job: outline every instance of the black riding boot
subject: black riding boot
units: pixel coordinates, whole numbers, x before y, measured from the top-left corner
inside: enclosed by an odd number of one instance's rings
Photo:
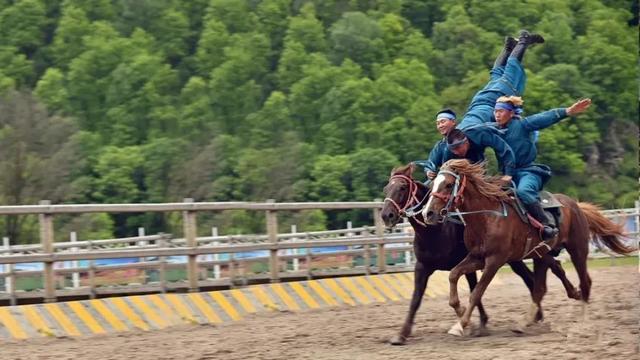
[[[553,239],[558,233],[558,229],[552,225],[552,221],[544,211],[540,203],[536,201],[535,203],[526,205],[527,210],[531,216],[532,216],[537,220],[543,225],[542,239],[546,241],[546,240]]]
[[[503,49],[496,59],[494,63],[494,68],[502,66],[505,66],[509,56],[516,45],[517,44],[517,40],[512,37],[508,36],[509,37],[505,37],[505,40]]]
[[[525,30],[521,30],[518,41],[516,45],[510,55],[517,58],[521,63],[523,58],[525,51],[527,47],[533,44],[540,43],[544,43],[544,39],[541,35],[537,34],[532,34]]]

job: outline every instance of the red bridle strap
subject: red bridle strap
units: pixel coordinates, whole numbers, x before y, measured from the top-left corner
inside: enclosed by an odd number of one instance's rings
[[[390,177],[389,182],[390,183],[395,179],[400,179],[404,180],[408,183],[409,189],[409,194],[403,206],[401,206],[394,200],[388,197],[384,199],[385,202],[388,201],[395,207],[399,214],[402,214],[410,205],[414,203],[418,203],[419,201],[416,196],[417,191],[419,187],[414,183],[413,179],[405,175],[398,174]]]
[[[457,189],[453,188],[452,192],[456,192],[454,194],[448,193],[432,192],[431,195],[442,200],[443,202],[448,203],[453,195],[453,202],[452,200],[453,205],[457,207],[462,203],[463,199],[463,194],[466,187],[466,176],[462,175],[460,183],[460,187]]]

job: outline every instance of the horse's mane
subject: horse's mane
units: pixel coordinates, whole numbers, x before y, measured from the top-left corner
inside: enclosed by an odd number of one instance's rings
[[[444,163],[441,169],[445,169],[461,175],[465,175],[468,182],[472,183],[480,194],[495,201],[504,201],[509,199],[509,195],[502,187],[502,182],[499,177],[486,175],[484,163],[471,164],[467,159],[453,159]]]
[[[415,166],[413,163],[410,163],[405,165],[396,167],[391,171],[391,176],[396,175],[405,175],[409,177],[410,178],[412,178],[412,174],[414,170]]]

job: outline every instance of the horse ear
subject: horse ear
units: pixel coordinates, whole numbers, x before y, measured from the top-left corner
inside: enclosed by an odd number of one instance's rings
[[[408,168],[407,172],[408,171],[407,175],[410,177],[412,177],[412,175],[415,170],[416,165],[414,162],[410,162]]]

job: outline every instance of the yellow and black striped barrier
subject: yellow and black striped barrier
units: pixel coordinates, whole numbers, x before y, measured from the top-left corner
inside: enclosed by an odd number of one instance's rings
[[[250,314],[271,311],[299,311],[337,306],[351,306],[410,299],[413,288],[413,273],[397,273],[380,275],[333,278],[295,282],[258,285],[237,289],[197,293],[144,295],[44,304],[0,307],[0,340],[33,338],[42,336],[61,337],[111,333],[133,330],[154,330],[182,324],[217,324],[239,320]],[[436,272],[430,279],[426,295],[432,297],[448,294],[448,272]]]

